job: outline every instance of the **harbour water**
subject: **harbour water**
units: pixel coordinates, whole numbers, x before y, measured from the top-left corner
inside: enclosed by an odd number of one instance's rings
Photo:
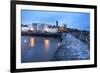
[[[54,54],[57,49],[57,48],[59,45],[60,39],[58,38],[53,37],[49,37],[35,36],[22,36],[21,39],[21,61],[22,63],[35,62],[42,62],[47,61],[45,62],[50,61],[52,60],[50,59],[52,59]]]

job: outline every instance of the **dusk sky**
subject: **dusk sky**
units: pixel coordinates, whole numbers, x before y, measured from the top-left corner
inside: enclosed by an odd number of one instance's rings
[[[41,11],[27,10],[21,10],[21,20],[22,22],[20,23],[27,25],[25,24],[39,23],[44,23],[54,25],[55,25],[57,20],[59,23],[59,25],[66,24],[67,24],[67,27],[72,28],[74,28],[82,30],[90,30],[90,13],[81,13],[83,12],[80,13],[76,12],[78,13],[74,12],[61,12],[47,11]]]

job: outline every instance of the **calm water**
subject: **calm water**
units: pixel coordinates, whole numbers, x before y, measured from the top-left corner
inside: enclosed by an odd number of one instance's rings
[[[47,37],[36,37],[26,36],[22,36],[21,39],[21,61],[22,63],[29,62],[35,62],[50,61],[51,60],[54,54],[57,49],[57,48],[59,45],[60,39],[59,38]]]

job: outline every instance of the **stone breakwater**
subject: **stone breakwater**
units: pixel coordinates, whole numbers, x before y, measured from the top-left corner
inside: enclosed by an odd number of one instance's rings
[[[78,39],[87,44],[90,44],[90,33],[87,31],[80,31],[78,32],[70,32],[70,34],[71,34]]]
[[[84,37],[82,32],[79,36],[76,32],[77,35],[74,35],[76,34],[72,32],[70,33],[63,33],[62,36],[62,40],[60,45],[54,55],[52,60],[54,61],[58,60],[56,61],[65,60],[85,60],[90,58],[90,50],[89,47],[90,49],[89,40],[89,35],[88,37],[88,39],[86,35]],[[88,35],[90,34],[87,34],[87,36]]]

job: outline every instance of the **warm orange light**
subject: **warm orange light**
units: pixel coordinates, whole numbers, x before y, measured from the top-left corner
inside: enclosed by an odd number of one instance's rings
[[[48,49],[50,44],[50,42],[47,38],[45,41],[44,39],[45,47],[46,48]]]
[[[30,46],[33,47],[35,46],[35,39],[36,38],[32,37],[30,39]]]

